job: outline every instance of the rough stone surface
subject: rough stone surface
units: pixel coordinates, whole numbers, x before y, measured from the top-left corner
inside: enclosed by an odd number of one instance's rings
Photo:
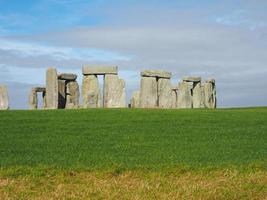
[[[3,85],[0,85],[0,110],[8,110],[9,108],[9,99],[8,94],[7,87]]]
[[[46,108],[49,109],[57,109],[58,107],[58,81],[57,70],[54,68],[48,68],[46,74]]]
[[[160,78],[158,80],[158,107],[161,108],[171,108],[172,106],[172,88],[170,79]]]
[[[118,73],[118,67],[116,66],[100,66],[96,67],[92,66],[84,66],[82,70],[82,73],[85,75],[99,75],[112,74],[117,75]]]
[[[34,110],[37,109],[38,105],[38,100],[36,88],[33,88],[30,93],[29,98],[29,108],[30,110]]]
[[[104,86],[104,107],[107,108],[121,108],[126,107],[126,98],[125,85],[125,81],[121,79],[118,78],[118,75],[114,75],[108,74],[109,75],[105,75]]]
[[[193,95],[192,99],[193,103],[193,108],[201,108],[202,102],[201,103],[202,99],[201,84],[201,82],[194,82],[193,85]]]
[[[183,81],[190,82],[201,82],[201,77],[187,76],[185,77],[183,77]]]
[[[151,77],[166,78],[171,78],[172,75],[171,72],[164,71],[160,70],[145,70],[141,72],[141,76],[147,77]]]
[[[216,93],[215,80],[213,84],[213,82],[206,82],[204,85],[204,91],[205,101],[204,103],[206,108],[216,108]]]
[[[204,87],[205,86],[201,85],[201,108],[205,108],[205,96]]]
[[[179,88],[178,92],[177,105],[178,108],[192,108],[192,96],[191,94],[192,84],[191,84],[188,82],[182,81],[184,82],[179,83]]]
[[[82,91],[83,105],[84,108],[95,108],[99,107],[101,102],[100,101],[100,88],[97,76],[95,75],[87,75],[83,77]]]
[[[156,77],[141,77],[141,82],[140,99],[140,107],[143,108],[153,108],[157,107],[158,96],[157,83]]]
[[[134,91],[132,95],[131,102],[131,108],[139,108],[140,106],[140,91]]]
[[[171,108],[177,108],[177,90],[172,90],[171,96],[172,102]]]
[[[34,90],[37,92],[45,92],[46,90],[46,88],[44,87],[35,87],[31,89]]]
[[[66,102],[66,81],[64,80],[58,80],[58,108],[63,109],[65,108]]]
[[[77,79],[77,75],[75,74],[67,73],[63,73],[58,75],[58,79],[62,80],[75,81]]]
[[[80,95],[79,90],[79,86],[77,82],[75,81],[71,81],[66,84],[66,108],[69,109],[74,108],[78,108],[79,106],[79,99]]]
[[[47,105],[46,100],[46,92],[45,90],[42,94],[43,102],[42,106],[44,110],[45,108],[46,110]]]

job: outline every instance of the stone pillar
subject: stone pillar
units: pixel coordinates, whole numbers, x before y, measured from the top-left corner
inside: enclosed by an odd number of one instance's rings
[[[104,86],[104,107],[107,108],[122,108],[126,107],[126,98],[125,85],[125,81],[121,79],[118,78],[118,75],[111,74],[107,74],[105,75]]]
[[[66,85],[65,81],[66,82],[65,80],[60,80],[59,78],[58,83],[58,108],[63,109],[65,108],[66,104]]]
[[[38,107],[38,101],[37,92],[35,88],[32,88],[32,89],[29,96],[29,109],[32,110],[36,110]]]
[[[192,96],[191,91],[192,87],[192,83],[184,81],[183,80],[180,84],[179,82],[178,89],[177,107],[180,108],[192,108]]]
[[[205,104],[205,107],[208,108],[214,108],[212,109],[216,108],[217,101],[216,96],[216,90],[215,81],[214,79],[210,79],[206,81],[204,85]]]
[[[99,107],[100,103],[100,99],[99,99],[101,96],[100,92],[100,88],[98,80],[97,75],[84,75],[83,80],[82,88],[83,106],[85,108],[95,108]]]
[[[193,95],[192,99],[193,103],[193,108],[201,108],[201,103],[202,105],[201,101],[202,99],[201,88],[201,82],[193,82]]]
[[[0,85],[0,110],[8,110],[9,108],[9,101],[7,87],[3,85]]]
[[[140,107],[143,108],[153,108],[157,107],[158,97],[157,81],[156,77],[141,77],[141,81],[140,96]]]
[[[130,101],[131,107],[132,108],[139,108],[140,106],[140,92],[138,91],[134,91],[132,95],[132,97]]]
[[[79,90],[79,86],[77,82],[75,81],[71,81],[66,84],[66,107],[67,109],[74,108],[78,108],[79,106],[79,99],[80,95]]]
[[[47,105],[46,100],[46,91],[43,91],[42,94],[43,104],[42,105],[43,109],[46,109]]]
[[[172,95],[171,96],[172,100],[172,104],[171,108],[177,108],[177,104],[178,92],[178,87],[173,87],[172,90]]]
[[[58,107],[58,81],[57,70],[54,68],[49,68],[46,73],[46,108],[49,109],[57,109]]]
[[[172,106],[172,88],[170,79],[164,78],[159,78],[158,81],[158,107],[161,108],[171,108]]]

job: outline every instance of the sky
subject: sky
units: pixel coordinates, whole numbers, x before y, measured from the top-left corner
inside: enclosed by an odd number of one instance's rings
[[[163,0],[38,0],[0,0],[0,83],[8,86],[11,109],[28,109],[28,96],[32,87],[45,85],[45,72],[48,67],[56,67],[59,73],[76,73],[81,89],[82,71],[82,66],[86,64],[97,65],[117,65],[119,69],[119,76],[126,81],[127,100],[129,101],[132,92],[140,88],[140,71],[147,69],[153,69],[166,70],[172,72],[172,85],[177,85],[184,75],[201,76],[203,80],[210,78],[216,78],[218,107],[267,106],[267,0],[261,0]]]

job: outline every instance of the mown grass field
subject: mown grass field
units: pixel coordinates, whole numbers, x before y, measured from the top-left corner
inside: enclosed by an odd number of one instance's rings
[[[123,109],[54,110],[44,111],[0,111],[0,199],[145,199],[267,199],[267,107],[263,108],[224,109],[212,110],[157,110]]]

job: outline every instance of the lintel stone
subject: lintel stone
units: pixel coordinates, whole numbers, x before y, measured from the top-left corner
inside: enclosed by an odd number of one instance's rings
[[[116,66],[100,66],[96,67],[92,66],[84,66],[82,70],[83,75],[99,75],[112,74],[117,75],[118,73],[118,67]]]
[[[77,75],[76,74],[68,73],[62,73],[58,75],[58,79],[63,80],[75,81],[77,79]]]
[[[45,92],[46,90],[46,88],[44,87],[36,87],[32,88],[33,91],[38,92]]]
[[[183,81],[190,82],[201,82],[201,77],[187,76],[185,77],[183,77]]]
[[[171,72],[164,71],[160,70],[145,70],[141,72],[141,76],[146,77],[152,77],[165,78],[170,79],[172,75]]]
[[[208,79],[207,78],[206,83],[211,83],[215,84],[215,79]]]

